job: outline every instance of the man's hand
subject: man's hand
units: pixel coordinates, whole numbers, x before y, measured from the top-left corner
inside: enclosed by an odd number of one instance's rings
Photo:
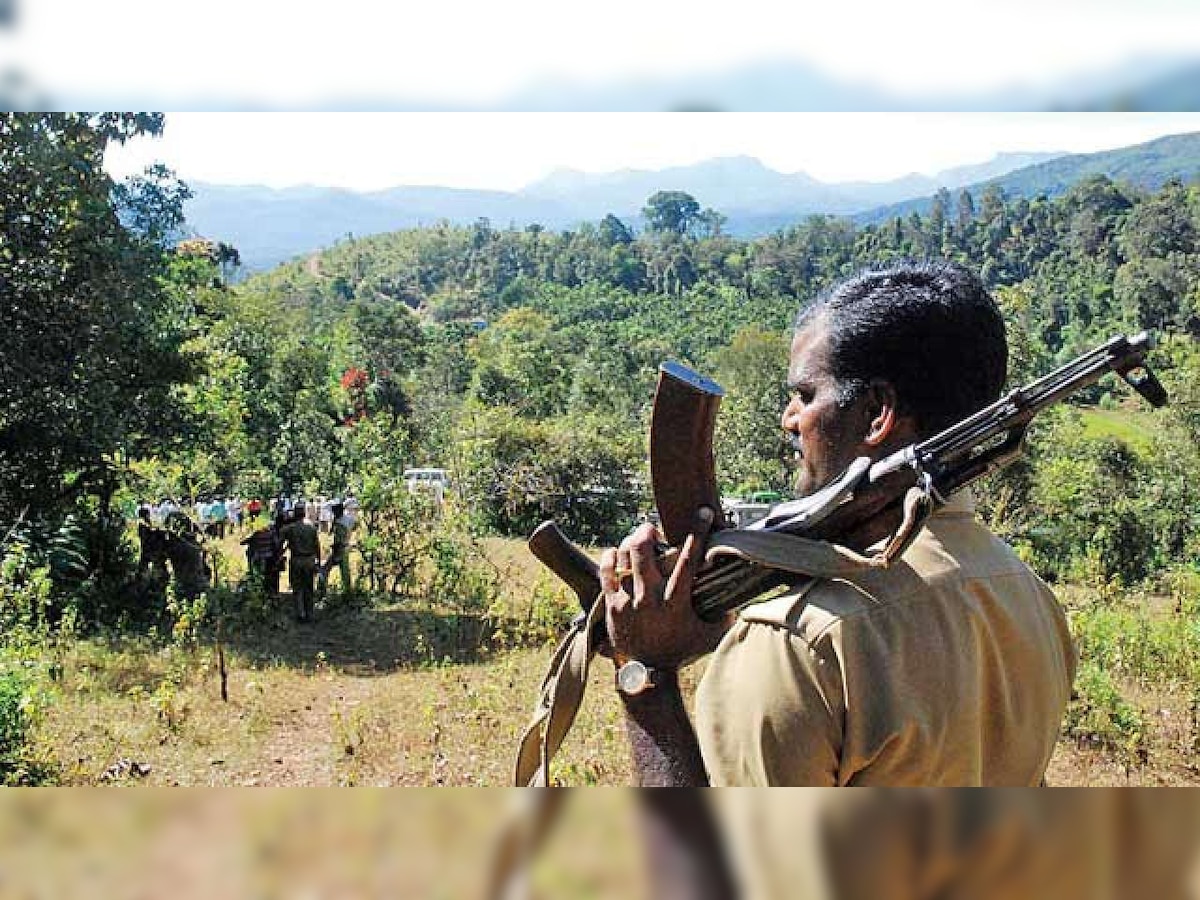
[[[729,626],[727,621],[710,624],[700,619],[691,606],[692,582],[701,560],[703,545],[713,519],[712,511],[706,509],[672,565],[668,558],[660,559],[657,552],[661,538],[651,525],[642,525],[622,542],[619,548],[605,551],[601,558],[599,572],[606,605],[606,622],[614,659],[618,666],[628,659],[636,659],[654,668],[673,670],[713,650]]]

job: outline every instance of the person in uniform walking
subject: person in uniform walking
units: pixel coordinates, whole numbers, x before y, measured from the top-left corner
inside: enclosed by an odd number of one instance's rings
[[[290,554],[288,570],[295,605],[297,620],[301,622],[310,622],[313,616],[314,598],[314,582],[320,554],[320,542],[317,528],[305,519],[303,505],[297,505],[292,521],[281,529],[282,542]]]

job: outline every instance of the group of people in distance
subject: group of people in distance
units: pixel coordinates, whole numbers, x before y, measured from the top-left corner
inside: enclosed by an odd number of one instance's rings
[[[236,529],[243,522],[243,516],[250,517],[262,510],[262,501],[244,502],[240,497],[198,497],[193,504],[182,503],[171,498],[164,498],[157,504],[145,502],[139,504],[138,518],[144,522],[143,510],[149,518],[152,527],[169,528],[168,521],[175,514],[185,515],[207,536],[222,539],[231,528]],[[250,505],[257,502],[257,509],[251,510]]]
[[[138,508],[139,573],[164,584],[169,576],[167,561],[175,575],[178,590],[192,596],[207,588],[211,578],[201,537],[224,538],[228,530],[251,529],[240,542],[245,548],[248,577],[259,582],[272,597],[279,593],[281,575],[286,563],[298,621],[311,622],[316,592],[325,593],[329,571],[338,570],[342,591],[351,589],[349,558],[350,534],[356,524],[359,505],[353,495],[342,499],[278,497],[269,500],[230,498],[204,498],[189,507],[167,497],[157,504],[141,503]],[[321,532],[332,535],[327,559],[321,559]]]
[[[350,534],[356,523],[357,502],[351,507],[352,499],[329,501],[327,518],[324,505],[299,501],[286,506],[282,503],[273,504],[273,515],[269,524],[262,525],[240,542],[245,545],[248,571],[251,578],[260,580],[269,595],[277,595],[286,557],[289,580],[292,590],[297,621],[304,622],[312,621],[316,590],[323,594],[327,589],[329,573],[337,568],[343,592],[351,589],[349,557]],[[327,558],[321,562],[320,533],[326,529],[333,537]]]

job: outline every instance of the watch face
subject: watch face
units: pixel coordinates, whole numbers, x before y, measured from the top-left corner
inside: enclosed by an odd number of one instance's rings
[[[649,683],[649,671],[643,663],[633,660],[623,665],[618,671],[617,676],[618,687],[624,694],[635,695],[645,690]]]

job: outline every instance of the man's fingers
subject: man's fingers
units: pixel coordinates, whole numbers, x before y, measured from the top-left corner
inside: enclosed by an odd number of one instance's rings
[[[713,510],[706,506],[699,509],[694,529],[687,537],[681,549],[674,569],[668,582],[664,598],[669,602],[675,594],[682,580],[686,579],[685,583],[689,584],[694,577],[699,564],[700,549],[712,526],[715,516]]]
[[[676,594],[680,583],[684,580],[690,584],[694,567],[693,560],[696,550],[697,538],[694,533],[688,535],[678,555],[675,567],[668,581],[664,596],[664,600],[669,603]]]
[[[613,549],[606,549],[601,555],[598,571],[602,589],[605,593],[613,593],[619,590],[619,579],[616,574],[617,562],[617,551]]]
[[[662,581],[662,576],[658,566],[654,540],[652,536],[647,539],[632,542],[629,548],[629,561],[633,582],[635,606],[639,600],[647,600]]]

